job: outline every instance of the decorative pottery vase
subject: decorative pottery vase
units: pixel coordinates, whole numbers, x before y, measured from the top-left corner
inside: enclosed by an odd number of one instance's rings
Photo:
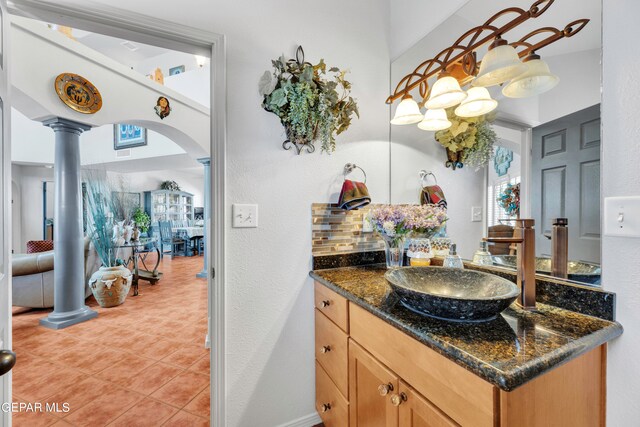
[[[140,231],[136,223],[134,223],[133,228],[131,239],[134,242],[139,240],[140,236]]]
[[[124,227],[123,236],[125,243],[129,243],[132,239],[133,233],[133,226],[131,225],[127,225],[125,226]]]
[[[385,234],[380,234],[385,244],[386,265],[388,269],[392,268],[403,267],[404,255],[405,240],[404,236],[398,236],[390,237]]]
[[[96,300],[100,306],[106,308],[121,305],[125,300],[131,286],[132,280],[132,272],[123,265],[112,267],[100,267],[91,277],[89,281],[89,285]]]

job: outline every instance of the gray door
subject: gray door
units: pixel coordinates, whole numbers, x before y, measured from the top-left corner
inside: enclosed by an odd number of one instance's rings
[[[532,212],[536,225],[536,251],[538,256],[551,256],[551,242],[543,234],[551,234],[551,220],[556,217],[567,217],[569,222],[569,259],[600,263],[600,104],[593,106],[537,127],[532,131]]]

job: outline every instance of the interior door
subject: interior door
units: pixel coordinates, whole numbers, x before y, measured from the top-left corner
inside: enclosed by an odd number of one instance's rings
[[[6,4],[6,0],[0,0],[0,138],[2,170],[0,177],[0,202],[2,206],[0,213],[0,221],[2,225],[0,231],[0,349],[11,349],[11,252],[10,248],[12,239],[11,234],[11,194],[10,117],[9,87],[8,70],[8,42],[9,24]],[[11,402],[11,372],[0,377],[0,402]],[[11,417],[10,412],[0,411],[3,426],[9,426]]]
[[[600,263],[600,104],[593,106],[537,127],[532,132],[532,213],[535,220],[536,232],[536,251],[538,256],[551,256],[551,241],[543,235],[551,233],[552,219],[558,217],[568,217],[569,236],[568,259]]]
[[[391,401],[392,396],[398,393],[399,381],[397,376],[378,361],[365,350],[353,341],[349,339],[349,371],[350,427],[398,427],[398,407],[393,405]]]

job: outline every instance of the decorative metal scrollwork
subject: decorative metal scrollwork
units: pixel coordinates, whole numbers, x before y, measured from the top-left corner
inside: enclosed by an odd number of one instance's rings
[[[482,25],[472,28],[459,37],[452,45],[443,50],[434,57],[421,63],[413,71],[402,78],[397,85],[393,94],[386,99],[387,105],[407,95],[413,90],[417,88],[421,96],[425,99],[429,91],[428,79],[444,71],[458,71],[460,75],[456,75],[461,85],[468,84],[478,71],[480,63],[477,59],[475,51],[530,19],[538,18],[553,4],[554,0],[536,0],[528,10],[515,7],[507,8],[495,14]],[[520,40],[510,44],[516,48],[522,48],[517,54],[522,58],[562,38],[570,37],[581,31],[589,21],[588,19],[579,19],[568,24],[561,30],[550,27],[544,27],[534,31],[525,36]],[[539,34],[550,33],[547,37],[534,44],[527,41]],[[507,16],[512,16],[511,20],[499,27],[494,23]]]

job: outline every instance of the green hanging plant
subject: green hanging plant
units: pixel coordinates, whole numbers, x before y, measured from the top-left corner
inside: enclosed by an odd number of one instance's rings
[[[335,151],[336,145],[335,137],[349,128],[354,115],[360,118],[356,100],[350,96],[351,84],[345,78],[347,71],[343,71],[336,67],[327,68],[322,58],[316,66],[304,61],[302,47],[298,47],[296,59],[286,60],[284,56],[272,61],[273,71],[265,71],[259,82],[259,92],[263,99],[262,108],[278,116],[285,129],[287,138],[282,147],[286,149],[296,148],[299,155],[304,147],[309,153],[315,151],[314,142],[319,141],[321,145],[321,151],[329,153]]]
[[[494,151],[494,145],[497,140],[497,136],[490,123],[493,116],[486,115],[477,117],[465,118],[455,115],[453,107],[446,110],[448,119],[453,124],[450,128],[435,132],[435,139],[450,152],[457,153],[456,157],[461,164],[466,164],[477,169],[486,166],[493,157]]]

